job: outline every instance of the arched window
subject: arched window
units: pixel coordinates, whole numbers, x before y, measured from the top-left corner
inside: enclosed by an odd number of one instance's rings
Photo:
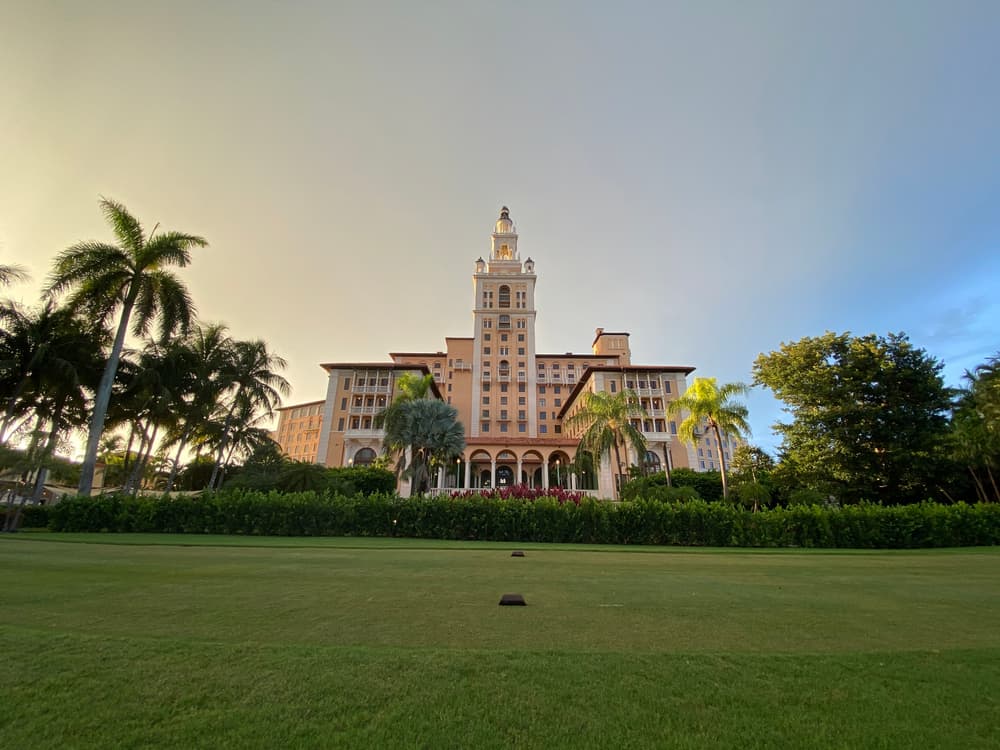
[[[506,360],[502,360],[499,364],[499,375],[510,376],[510,363]]]
[[[499,288],[499,308],[509,308],[511,295],[510,292],[510,287],[506,285],[501,285]]]
[[[661,464],[659,456],[652,451],[647,451],[644,458],[643,467],[646,474],[653,474],[659,472],[661,469]]]
[[[375,451],[370,448],[363,448],[355,454],[353,461],[353,466],[370,466],[376,457]]]

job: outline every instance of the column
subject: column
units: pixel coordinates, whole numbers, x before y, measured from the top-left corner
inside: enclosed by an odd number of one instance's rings
[[[491,488],[496,488],[496,459],[491,457],[491,478],[490,480]]]
[[[548,465],[547,462],[543,462],[542,467],[542,488],[546,491],[549,487]]]
[[[570,473],[570,490],[577,490],[577,477],[575,473]]]
[[[445,486],[445,472],[444,467],[439,467],[438,471],[437,482],[437,487],[439,490],[443,490]]]
[[[519,455],[517,459],[517,472],[514,484],[520,484],[522,480],[522,457]]]
[[[467,489],[471,488],[471,459],[467,457],[465,464],[465,477],[464,488]]]

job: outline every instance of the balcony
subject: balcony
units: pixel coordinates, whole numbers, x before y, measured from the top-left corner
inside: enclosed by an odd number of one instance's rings
[[[349,428],[344,432],[345,439],[356,438],[383,438],[385,434],[384,429],[377,429],[373,427],[367,428]]]
[[[385,409],[386,405],[364,405],[360,406],[352,405],[349,412],[351,414],[359,414],[372,415],[377,414]]]
[[[509,372],[500,372],[495,379],[499,382],[511,382],[511,376]]]

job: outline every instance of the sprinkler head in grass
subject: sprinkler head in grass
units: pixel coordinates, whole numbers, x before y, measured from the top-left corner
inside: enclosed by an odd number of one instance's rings
[[[523,596],[519,594],[503,594],[499,602],[499,606],[526,606],[526,602]]]
[[[520,550],[516,550],[511,553],[511,557],[525,557],[525,553]]]

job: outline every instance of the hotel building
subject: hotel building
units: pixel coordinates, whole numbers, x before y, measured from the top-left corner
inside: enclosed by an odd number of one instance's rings
[[[588,472],[573,464],[582,430],[565,427],[565,420],[579,409],[585,392],[635,390],[648,417],[634,420],[649,444],[646,456],[634,456],[630,447],[622,457],[623,465],[642,465],[649,470],[662,470],[664,460],[674,467],[710,470],[719,468],[719,451],[729,459],[738,442],[728,437],[718,446],[713,435],[703,435],[696,446],[682,445],[676,438],[678,418],[667,416],[665,404],[684,392],[693,366],[633,365],[628,333],[597,329],[589,354],[556,354],[536,352],[535,262],[529,257],[521,261],[515,226],[504,206],[493,230],[489,258],[476,260],[473,276],[473,331],[470,337],[446,337],[443,352],[391,352],[389,362],[342,362],[321,364],[328,374],[326,399],[282,408],[274,438],[288,456],[329,466],[368,465],[382,452],[382,431],[375,428],[374,417],[397,395],[399,379],[404,373],[433,374],[432,394],[454,406],[465,429],[466,450],[453,466],[439,470],[438,488],[496,487],[521,483],[544,488],[557,484],[607,497],[614,496],[616,465],[607,457]],[[400,494],[409,494],[405,481]]]

